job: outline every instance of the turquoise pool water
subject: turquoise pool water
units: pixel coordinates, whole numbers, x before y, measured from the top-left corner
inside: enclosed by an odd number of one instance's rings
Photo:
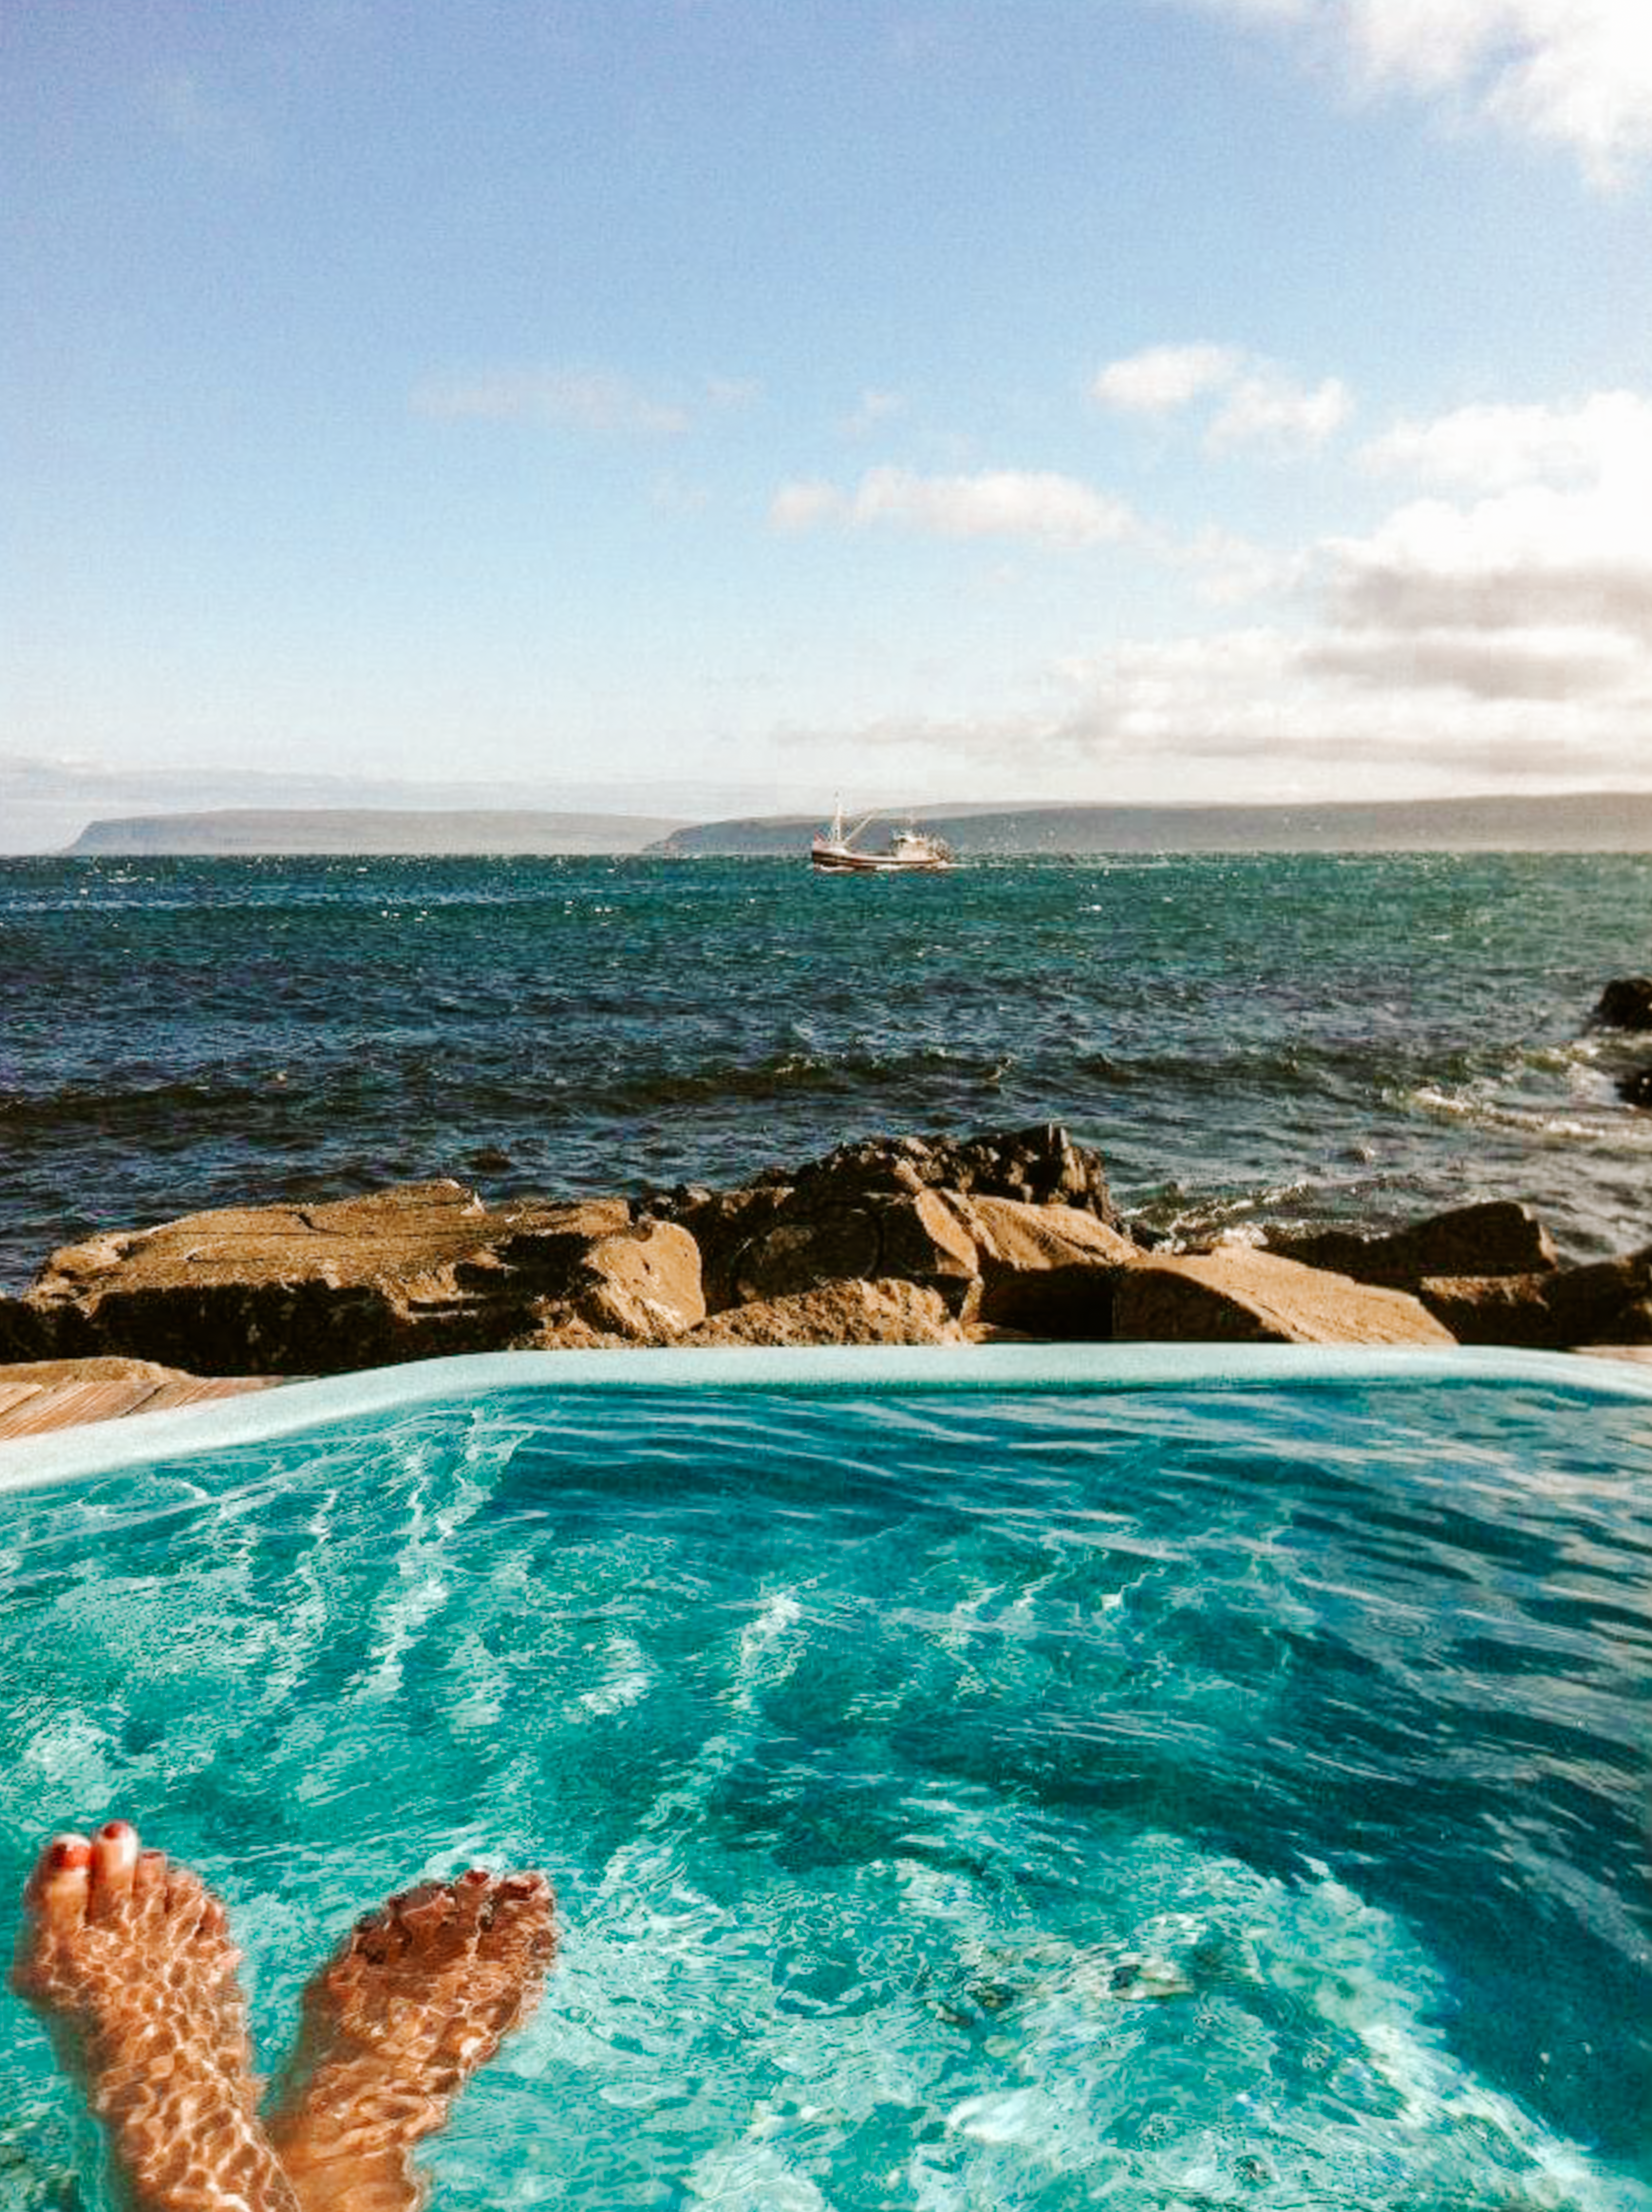
[[[279,2051],[304,1978],[355,1913],[411,1877],[482,1862],[544,1864],[558,1886],[565,1944],[544,2008],[468,2096],[427,2160],[442,2207],[742,2208],[773,2212],[1243,2206],[1456,2212],[1652,2205],[1652,1393],[1561,1382],[1562,1362],[1438,1370],[1277,1364],[1119,1389],[1100,1368],[1051,1390],[1003,1363],[967,1389],[890,1382],[922,1369],[837,1365],[835,1389],[764,1388],[705,1358],[727,1387],[502,1386],[503,1362],[297,1428],[301,1392],[240,1407],[203,1456],[173,1422],[153,1462],[98,1469],[146,1447],[134,1433],[0,1458],[0,1476],[69,1475],[0,1496],[0,1881],[13,1892],[43,1833],[120,1810],[207,1873],[232,1904],[264,2052]],[[0,2208],[96,2206],[95,2158],[34,2026],[9,1997],[0,2010]]]

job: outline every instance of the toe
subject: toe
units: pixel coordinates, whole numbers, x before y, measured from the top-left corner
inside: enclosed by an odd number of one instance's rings
[[[142,1850],[137,1854],[132,1877],[132,1892],[135,1900],[144,1908],[164,1900],[167,1883],[168,1866],[165,1853],[156,1850]]]
[[[86,1916],[94,1849],[87,1838],[74,1833],[60,1834],[48,1844],[37,1863],[27,1887],[27,1902],[46,1923],[64,1929],[80,1924]]]
[[[452,1890],[445,1884],[426,1882],[392,1899],[392,1910],[409,1939],[416,1944],[426,1943],[439,1933],[454,1916],[456,1902]]]
[[[490,1901],[494,1886],[493,1878],[482,1868],[471,1868],[450,1885],[454,1917],[468,1931],[477,1927]]]
[[[131,1825],[123,1820],[112,1820],[100,1828],[92,1843],[88,1914],[93,1921],[112,1917],[121,1911],[132,1894],[135,1871],[139,1855],[137,1833]]]
[[[198,1928],[210,1896],[199,1877],[186,1867],[167,1863],[164,1908],[166,1917],[179,1937],[190,1937]]]
[[[515,1956],[524,1960],[531,1969],[541,1972],[549,1966],[555,1949],[554,1900],[549,1882],[540,1872],[523,1872],[506,1877],[494,1889],[479,1948],[492,1958]]]
[[[344,1958],[355,1954],[374,1966],[384,1963],[401,1947],[401,1935],[389,1907],[371,1911],[357,1921],[345,1946]]]

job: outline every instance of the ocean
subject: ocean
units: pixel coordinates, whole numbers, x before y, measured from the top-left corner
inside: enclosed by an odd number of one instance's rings
[[[1530,1200],[1574,1260],[1646,1243],[1652,1115],[1622,1103],[1613,1079],[1652,1054],[1652,1044],[1588,1028],[1604,981],[1652,968],[1652,855],[1176,855],[986,862],[942,878],[816,878],[797,860],[14,859],[0,862],[0,1290],[22,1289],[51,1249],[94,1230],[140,1225],[203,1206],[339,1195],[439,1175],[459,1176],[487,1194],[640,1192],[686,1180],[726,1184],[872,1132],[975,1130],[1055,1120],[1102,1152],[1120,1206],[1139,1222],[1184,1237],[1288,1221],[1381,1228],[1484,1196]]]

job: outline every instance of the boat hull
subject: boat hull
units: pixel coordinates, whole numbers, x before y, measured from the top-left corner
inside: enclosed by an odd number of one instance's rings
[[[853,873],[943,872],[950,871],[955,863],[942,856],[909,856],[893,854],[869,854],[817,839],[811,848],[811,865],[821,872]]]

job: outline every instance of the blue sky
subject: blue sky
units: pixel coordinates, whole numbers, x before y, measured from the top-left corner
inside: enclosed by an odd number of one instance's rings
[[[592,793],[641,807],[706,796],[1251,799],[1652,784],[1652,16],[1643,0],[11,0],[0,23],[6,558],[0,603],[0,807],[50,783],[305,796],[374,787]]]

